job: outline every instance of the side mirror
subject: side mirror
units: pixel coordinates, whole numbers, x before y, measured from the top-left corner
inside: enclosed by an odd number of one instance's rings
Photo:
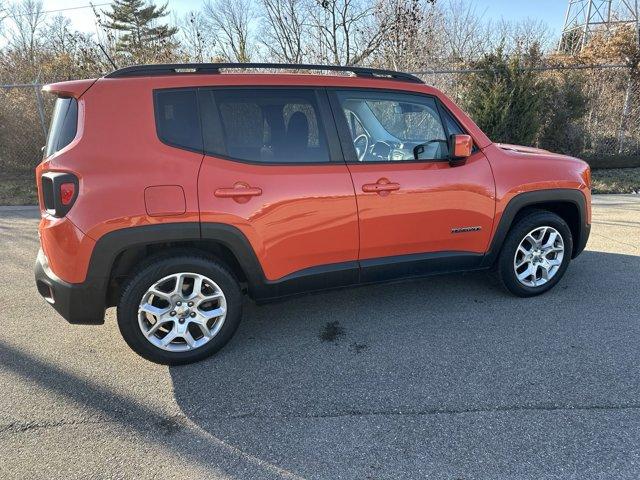
[[[471,136],[466,134],[460,134],[456,135],[451,135],[450,140],[450,151],[451,153],[450,158],[452,163],[457,164],[462,162],[471,155],[473,147],[473,140]]]

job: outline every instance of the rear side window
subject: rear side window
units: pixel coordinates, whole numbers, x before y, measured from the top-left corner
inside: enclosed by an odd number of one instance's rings
[[[177,90],[161,90],[155,92],[155,106],[156,126],[158,137],[166,144],[195,151],[202,152],[202,135],[199,117],[196,89],[181,89]]]
[[[58,97],[55,103],[45,150],[45,158],[50,156],[57,152],[69,144],[75,137],[77,130],[78,113],[77,100],[74,98],[66,98]]]
[[[329,162],[329,156],[324,127],[320,117],[316,95],[313,90],[299,89],[208,89],[201,92],[201,104],[205,144],[205,151],[213,155],[222,155],[239,160],[262,163],[302,163]]]

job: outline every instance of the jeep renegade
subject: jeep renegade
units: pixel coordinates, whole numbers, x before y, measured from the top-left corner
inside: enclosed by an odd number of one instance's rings
[[[260,302],[309,291],[440,273],[494,268],[507,290],[521,298],[541,294],[558,283],[572,259],[582,252],[589,236],[591,219],[590,170],[584,161],[533,148],[493,143],[453,101],[411,74],[355,67],[261,64],[178,64],[134,66],[117,70],[101,78],[50,84],[43,89],[57,97],[42,163],[36,168],[41,214],[39,229],[41,246],[36,265],[37,291],[68,321],[75,324],[102,324],[107,306],[117,306],[118,326],[128,345],[146,359],[165,364],[189,363],[210,356],[228,342],[240,323],[243,293]],[[295,69],[298,73],[239,73],[237,69]],[[341,72],[333,75],[304,73],[300,70]]]

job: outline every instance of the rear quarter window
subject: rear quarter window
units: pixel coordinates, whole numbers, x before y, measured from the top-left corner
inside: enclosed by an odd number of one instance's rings
[[[161,141],[169,145],[185,149],[202,152],[203,148],[202,136],[199,115],[196,89],[180,89],[178,90],[160,90],[155,92],[155,113],[157,134]]]
[[[45,150],[45,158],[54,154],[72,142],[76,135],[77,130],[78,112],[77,100],[74,98],[68,98],[58,97],[55,103],[48,135]]]

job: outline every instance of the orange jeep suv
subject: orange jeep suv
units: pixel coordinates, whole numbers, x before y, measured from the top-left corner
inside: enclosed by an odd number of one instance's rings
[[[36,170],[41,212],[39,231],[41,242],[35,273],[38,291],[68,321],[75,324],[103,324],[106,307],[117,306],[118,325],[125,340],[140,356],[159,363],[180,364],[204,359],[226,345],[239,325],[244,292],[257,303],[309,291],[442,273],[494,268],[509,292],[526,298],[550,290],[563,276],[571,259],[582,253],[590,233],[590,169],[584,161],[538,149],[493,143],[460,108],[439,91],[406,73],[364,68],[309,65],[249,64],[169,64],[125,67],[98,79],[54,83],[43,88],[57,97],[44,158]],[[299,73],[245,73],[250,69],[295,70]]]

